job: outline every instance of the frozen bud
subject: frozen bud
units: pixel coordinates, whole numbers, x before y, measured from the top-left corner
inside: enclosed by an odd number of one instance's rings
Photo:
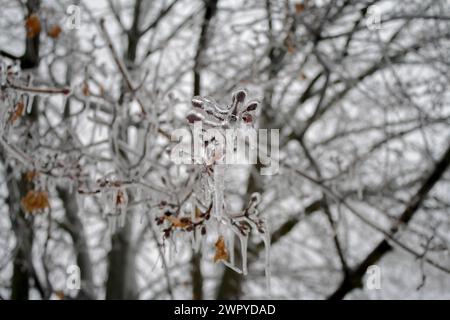
[[[201,229],[201,234],[204,235],[206,234],[206,228],[204,225]]]
[[[251,202],[253,202],[255,204],[259,204],[261,201],[261,194],[257,192],[256,192],[251,195]]]
[[[244,90],[241,90],[235,93],[235,98],[237,102],[243,102],[245,99],[247,94],[246,93]]]
[[[203,102],[200,97],[197,96],[193,98],[191,102],[193,106],[193,107],[198,108],[203,108]]]
[[[250,114],[246,113],[247,114],[243,114],[242,118],[245,123],[251,123],[253,121],[253,117]]]
[[[259,103],[256,101],[253,101],[249,102],[249,103],[246,108],[246,111],[253,111],[257,109]]]
[[[171,228],[167,228],[163,230],[164,234],[165,239],[166,238],[169,238],[171,234]]]
[[[189,218],[185,217],[181,217],[183,218],[180,218],[180,222],[184,224],[186,224],[190,222]]]
[[[155,220],[157,224],[157,225],[161,225],[164,221],[165,220],[160,217],[156,217],[158,218],[155,218]]]
[[[193,124],[194,122],[203,120],[199,115],[192,113],[190,113],[186,118],[190,124]]]

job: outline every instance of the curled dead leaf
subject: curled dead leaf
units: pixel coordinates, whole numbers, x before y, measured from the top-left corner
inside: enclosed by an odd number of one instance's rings
[[[32,14],[27,18],[25,22],[25,26],[27,34],[27,38],[33,38],[37,36],[40,33],[41,29],[41,23],[38,15],[36,14]]]
[[[117,193],[116,198],[116,204],[119,205],[125,203],[125,196],[123,192],[124,191],[119,190]]]
[[[58,25],[54,25],[50,27],[47,32],[48,36],[54,39],[58,38],[62,31],[61,27]]]
[[[82,87],[82,89],[83,95],[87,97],[90,96],[90,89],[88,84],[87,81],[84,81]]]
[[[50,207],[48,195],[48,193],[44,191],[40,191],[30,190],[26,195],[26,196],[22,198],[21,203],[22,206],[25,211],[31,213],[38,211],[40,211]]]
[[[302,3],[296,3],[295,6],[295,10],[297,14],[299,14],[303,12],[305,8],[305,5]]]
[[[165,216],[165,220],[166,219],[171,222],[174,227],[180,228],[184,228],[188,226],[189,226],[189,224],[190,220],[186,218],[181,218],[181,219],[171,215],[169,216]]]
[[[195,209],[195,216],[197,219],[201,217],[202,215],[202,213],[200,209],[196,206]]]
[[[216,262],[222,260],[228,260],[228,253],[226,249],[225,242],[223,236],[220,236],[216,242],[215,245],[215,249],[216,249],[214,257],[214,262]]]
[[[25,174],[25,177],[26,181],[31,182],[39,175],[39,172],[32,170],[31,171],[27,171]]]
[[[55,294],[56,298],[60,300],[64,300],[65,296],[63,291],[56,291]]]
[[[18,120],[23,114],[24,108],[25,108],[24,105],[23,101],[21,99],[16,105],[12,114],[11,115],[9,120],[11,124],[15,124],[13,123]]]

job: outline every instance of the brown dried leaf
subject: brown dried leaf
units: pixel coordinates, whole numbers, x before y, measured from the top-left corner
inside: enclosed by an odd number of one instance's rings
[[[228,260],[228,253],[226,249],[225,242],[223,236],[220,236],[216,242],[215,244],[216,252],[215,250],[214,262],[216,262],[222,260]]]
[[[196,206],[195,209],[195,216],[197,219],[201,217],[202,213],[200,209]]]
[[[303,12],[305,8],[305,5],[302,3],[296,3],[295,6],[295,10],[297,14],[299,14]]]
[[[9,120],[11,124],[15,124],[13,123],[18,120],[22,115],[24,110],[24,104],[22,100],[16,104],[14,111],[11,115]]]
[[[87,97],[90,96],[90,89],[88,84],[87,81],[84,81],[82,87],[82,91],[83,95]]]
[[[171,222],[174,227],[183,228],[187,227],[189,224],[189,220],[183,221],[176,217],[169,215],[171,216],[165,216],[165,218]]]
[[[39,172],[32,170],[31,171],[27,171],[25,174],[25,177],[26,181],[31,182],[39,175]]]
[[[62,31],[61,27],[58,25],[54,25],[50,27],[47,33],[49,37],[53,38],[54,39],[58,38]]]
[[[63,291],[57,291],[56,290],[55,295],[59,300],[64,300],[65,296]]]
[[[30,213],[43,210],[50,207],[48,196],[48,193],[44,191],[40,191],[30,190],[26,195],[26,196],[22,198],[21,203],[21,204],[25,211]]]
[[[39,34],[41,30],[41,23],[39,18],[37,14],[32,14],[27,18],[25,22],[25,26],[27,33],[27,38],[33,38]]]
[[[124,196],[123,191],[119,190],[117,193],[116,198],[116,204],[119,205],[125,202],[125,194]]]

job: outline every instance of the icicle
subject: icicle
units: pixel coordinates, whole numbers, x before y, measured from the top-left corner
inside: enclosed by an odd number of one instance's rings
[[[229,247],[228,245],[229,250],[230,262],[232,265],[235,265],[235,249],[234,251],[235,236],[233,232],[232,231],[229,237]]]
[[[248,235],[245,236],[241,234],[239,236],[241,246],[242,264],[242,271],[243,275],[247,275],[248,272],[247,267],[247,251],[248,239]]]
[[[263,240],[265,248],[265,270],[266,284],[267,296],[270,297],[271,295],[271,275],[270,254],[270,233],[265,230],[265,232],[263,236]]]
[[[102,190],[101,195],[101,204],[103,208],[103,217],[105,218],[107,214],[107,209],[109,205],[109,201],[108,192],[106,190]]]
[[[27,114],[30,114],[32,110],[33,101],[34,99],[34,95],[30,94],[28,94],[26,110]]]
[[[126,218],[126,208],[125,210],[121,210],[120,213],[117,218],[118,222],[118,226],[119,228],[123,228],[125,226]]]
[[[195,233],[194,251],[197,253],[200,252],[201,246],[202,248],[203,239],[204,239],[201,234],[201,231],[194,229],[193,233]]]
[[[6,85],[7,77],[6,65],[2,60],[0,63],[0,84],[1,86],[5,86]]]
[[[123,228],[125,226],[126,214],[128,202],[128,195],[126,190],[124,189],[119,189],[116,194],[116,200],[118,217],[118,222],[119,228]]]
[[[225,166],[223,165],[215,165],[214,170],[214,195],[215,199],[214,204],[214,213],[217,219],[221,219],[223,215],[224,197],[224,182]]]
[[[108,216],[108,223],[109,231],[111,235],[115,233],[116,231],[116,221],[117,221],[116,217],[109,215]]]

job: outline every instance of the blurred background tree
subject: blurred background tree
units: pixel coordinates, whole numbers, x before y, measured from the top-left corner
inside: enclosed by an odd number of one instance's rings
[[[193,95],[212,96],[223,106],[240,87],[261,102],[256,128],[280,129],[280,172],[272,177],[258,174],[262,164],[235,167],[226,175],[225,204],[227,212],[242,213],[254,193],[263,195],[259,210],[270,228],[272,299],[415,298],[450,299],[450,256],[449,252],[450,206],[449,146],[450,124],[450,8],[447,0],[325,0],[321,1],[261,0],[106,0],[102,1],[0,0],[1,123],[0,254],[0,297],[10,299],[215,299],[266,298],[264,244],[253,231],[249,238],[247,276],[214,262],[215,248],[225,249],[213,229],[205,231],[202,250],[194,252],[182,220],[166,219],[161,224],[177,230],[168,236],[154,219],[171,210],[179,217],[185,204],[197,192],[192,185],[201,177],[189,168],[176,166],[169,157],[171,131],[187,126],[186,117]],[[381,289],[368,290],[365,279],[367,268],[375,264],[381,269]],[[81,290],[67,288],[67,268],[70,264],[80,267]]]

